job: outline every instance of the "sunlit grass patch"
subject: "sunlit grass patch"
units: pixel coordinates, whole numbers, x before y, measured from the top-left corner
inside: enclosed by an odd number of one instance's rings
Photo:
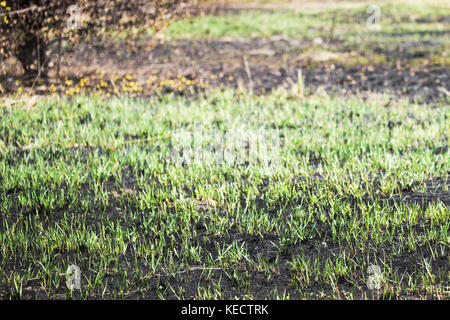
[[[322,17],[311,15],[306,15],[292,11],[287,12],[276,12],[272,13],[260,12],[243,12],[235,15],[209,16],[205,16],[193,18],[171,24],[165,33],[170,39],[196,38],[251,37],[270,37],[278,35],[282,35],[290,37],[299,37],[312,38],[320,34],[311,28],[325,25],[331,22],[330,18],[325,19]]]

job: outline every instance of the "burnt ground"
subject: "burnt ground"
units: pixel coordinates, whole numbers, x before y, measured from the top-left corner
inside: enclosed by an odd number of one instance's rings
[[[218,80],[212,82],[214,86],[219,86],[228,80],[228,85],[235,88],[242,84],[258,93],[271,91],[281,86],[288,88],[297,82],[300,69],[307,89],[314,91],[324,90],[330,93],[354,94],[360,92],[382,92],[389,91],[394,94],[417,98],[429,101],[447,96],[442,88],[449,89],[450,71],[445,68],[427,65],[420,68],[393,68],[389,65],[377,65],[373,64],[348,66],[341,59],[342,55],[338,53],[344,45],[339,42],[318,46],[311,41],[281,38],[269,39],[271,40],[205,41],[180,41],[173,44],[158,44],[149,54],[150,59],[161,65],[169,63],[178,66],[181,74],[196,74],[195,65],[207,74],[217,75]],[[408,52],[398,51],[399,63],[408,56]],[[310,56],[303,52],[312,47],[316,47],[317,53],[313,52]],[[320,61],[333,58],[338,61]],[[234,80],[230,82],[228,76],[232,76]]]
[[[268,39],[238,39],[161,41],[142,37],[135,41],[90,41],[75,45],[66,44],[61,60],[60,77],[56,76],[57,55],[51,50],[49,77],[35,78],[22,76],[17,68],[15,76],[3,77],[2,84],[6,91],[15,91],[18,87],[33,88],[34,93],[43,94],[51,92],[67,93],[66,78],[77,84],[81,78],[91,79],[89,89],[95,89],[102,80],[123,77],[129,74],[141,86],[142,90],[128,93],[140,96],[149,96],[158,92],[165,94],[172,92],[179,95],[194,96],[212,87],[224,88],[229,87],[252,91],[258,94],[270,92],[280,87],[294,88],[301,73],[307,93],[315,93],[323,91],[332,94],[360,94],[368,96],[374,93],[386,93],[394,97],[404,96],[420,102],[447,101],[450,93],[450,71],[447,65],[432,63],[433,51],[443,44],[439,41],[407,42],[388,47],[374,43],[365,44],[363,48],[336,40],[331,41],[295,39],[280,36]],[[108,81],[103,90],[112,94],[122,90]],[[193,83],[180,82],[181,77]]]

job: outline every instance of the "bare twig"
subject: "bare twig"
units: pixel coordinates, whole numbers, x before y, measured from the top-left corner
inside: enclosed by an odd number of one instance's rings
[[[61,54],[61,42],[62,42],[61,38],[59,38],[58,43],[58,56],[56,70],[56,74],[58,78],[60,74],[60,70]]]
[[[243,56],[244,63],[247,75],[249,82],[250,91],[253,92],[253,84],[251,72],[250,70],[246,56]]]
[[[447,95],[448,96],[450,96],[450,93],[446,88],[442,87],[438,87],[438,90],[443,93]]]
[[[334,37],[335,28],[336,24],[336,19],[337,17],[336,13],[335,13],[332,18],[332,22],[329,32],[328,39],[328,43],[331,43],[333,41]]]
[[[35,11],[35,10],[39,11],[43,10],[47,8],[46,6],[39,6],[41,7],[33,6],[35,7],[31,7],[18,10],[6,12],[7,13],[2,13],[1,12],[0,17],[7,16],[9,16],[17,14],[22,14],[31,11]]]
[[[38,72],[35,79],[34,80],[32,85],[31,90],[33,90],[36,84],[39,79],[41,74],[42,68],[40,61],[40,54],[39,39],[38,41],[37,47],[38,53],[37,51],[38,61]],[[46,57],[44,61],[43,60],[43,65],[45,65],[49,58],[50,57]]]
[[[116,85],[115,86],[115,82],[112,78],[110,81],[114,88],[117,92],[119,91]]]

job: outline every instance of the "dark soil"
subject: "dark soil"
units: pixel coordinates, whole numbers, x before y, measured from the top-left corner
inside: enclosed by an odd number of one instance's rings
[[[75,83],[83,77],[92,78],[91,85],[93,87],[100,82],[100,78],[105,79],[129,74],[143,86],[144,90],[134,95],[149,96],[159,90],[163,93],[173,92],[180,95],[194,96],[212,87],[224,88],[229,87],[252,91],[257,94],[268,93],[281,86],[288,89],[295,87],[300,70],[307,91],[311,93],[323,92],[348,95],[358,93],[367,96],[376,93],[386,93],[394,97],[403,96],[421,102],[447,101],[450,93],[450,70],[446,66],[429,64],[426,59],[430,56],[433,49],[440,45],[439,41],[425,41],[421,43],[403,43],[397,47],[389,48],[380,47],[375,43],[369,51],[353,47],[336,40],[329,43],[316,43],[307,40],[276,37],[269,39],[200,40],[186,40],[163,42],[150,39],[142,39],[130,42],[105,43],[101,40],[97,43],[85,43],[74,47],[68,46],[63,54],[61,68],[61,76],[54,78],[56,59],[51,60],[52,69],[48,72],[52,78],[42,78],[37,84],[32,77],[27,79],[21,76],[3,78],[2,85],[7,90],[15,90],[17,86],[13,81],[20,78],[25,86],[35,84],[34,91],[38,93],[49,93],[51,84],[58,86],[64,83],[64,78],[72,79]],[[180,75],[197,82],[206,84],[206,88],[197,86],[178,88],[165,85],[159,86],[161,80],[176,79]],[[387,57],[388,63],[382,64],[370,61],[373,53]],[[415,58],[423,58],[425,62],[422,66],[411,66],[408,61]],[[358,57],[367,56],[368,63],[362,64],[358,63]],[[151,86],[145,83],[149,76],[157,79]],[[114,89],[108,83],[110,92]],[[423,51],[416,51],[419,46]],[[57,90],[64,94],[64,89]]]

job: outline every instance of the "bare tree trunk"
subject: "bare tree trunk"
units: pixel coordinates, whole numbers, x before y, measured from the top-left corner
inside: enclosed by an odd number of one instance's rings
[[[46,44],[42,37],[34,33],[30,33],[25,36],[25,39],[18,48],[17,57],[26,73],[28,74],[38,72],[38,68],[45,69]],[[36,64],[37,69],[33,69],[32,66]]]

